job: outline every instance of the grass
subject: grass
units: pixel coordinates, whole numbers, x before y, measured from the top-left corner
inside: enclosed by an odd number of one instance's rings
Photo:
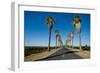
[[[25,46],[24,49],[24,56],[28,56],[32,54],[42,53],[43,52],[48,51],[48,47],[46,46]],[[84,45],[86,46],[82,46],[82,49],[88,51],[90,51],[90,46]],[[74,46],[75,49],[79,49],[79,46]],[[51,50],[55,49],[55,47],[50,47],[50,51]],[[57,46],[57,48],[58,48],[58,47]]]
[[[48,47],[42,46],[25,46],[24,49],[24,56],[28,56],[32,54],[40,53],[44,52],[48,50]],[[55,49],[55,47],[50,47],[50,51],[51,50]]]
[[[90,51],[90,46],[82,46],[82,49],[85,50]],[[80,47],[76,46],[73,48],[80,49],[78,48]]]

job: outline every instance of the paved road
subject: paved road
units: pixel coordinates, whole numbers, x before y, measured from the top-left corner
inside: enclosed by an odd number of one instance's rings
[[[47,60],[60,60],[73,59],[81,59],[83,58],[74,53],[79,51],[72,51],[68,49],[63,49],[65,48],[62,49],[58,51],[46,58],[40,60],[38,61]]]

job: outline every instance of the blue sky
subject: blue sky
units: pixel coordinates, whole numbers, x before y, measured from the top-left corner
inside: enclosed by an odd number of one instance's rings
[[[41,12],[37,11],[39,12],[35,11],[24,11],[24,45],[27,46],[48,46],[48,27],[46,23],[45,25],[45,18],[48,16],[53,16],[56,22],[53,26],[51,35],[51,46],[55,46],[55,40],[56,42],[55,35],[54,31],[57,29],[58,29],[61,35],[63,43],[65,43],[66,39],[68,38],[69,32],[70,30],[74,30],[74,36],[73,43],[75,46],[79,45],[79,40],[76,28],[73,25],[72,27],[72,23],[71,23],[75,15],[80,15],[82,18],[81,29],[82,29],[81,33],[81,37],[82,45],[90,45],[90,14],[78,13],[66,13],[50,12]]]

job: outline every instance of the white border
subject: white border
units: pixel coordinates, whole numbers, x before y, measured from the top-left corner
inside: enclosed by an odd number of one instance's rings
[[[96,26],[95,19],[96,21],[96,17],[95,13],[96,15],[95,11],[96,12],[95,8],[91,7],[93,8],[83,8],[83,6],[81,7],[73,7],[75,6],[71,7],[73,6],[69,7],[71,6],[64,7],[48,6],[32,5],[32,3],[14,3],[12,4],[13,6],[12,5],[13,10],[12,11],[13,15],[12,24],[15,26],[11,27],[13,28],[11,29],[15,31],[11,33],[15,35],[13,37],[14,42],[13,40],[12,42],[14,46],[12,48],[15,50],[12,50],[12,60],[11,69],[15,70],[18,71],[16,70],[21,70],[26,69],[24,70],[40,69],[48,69],[48,67],[53,69],[54,68],[58,67],[59,68],[64,67],[68,68],[67,67],[85,66],[90,65],[95,65],[96,63],[96,51],[98,50],[92,48],[95,48],[95,39],[93,37],[96,31],[95,28],[96,28],[95,24]],[[91,30],[92,28],[91,33],[92,31],[91,36],[91,59],[77,60],[68,60],[52,61],[45,61],[39,62],[41,61],[37,62],[24,62],[24,10],[37,11],[41,11],[56,12],[63,12],[78,13],[87,13],[91,14]]]

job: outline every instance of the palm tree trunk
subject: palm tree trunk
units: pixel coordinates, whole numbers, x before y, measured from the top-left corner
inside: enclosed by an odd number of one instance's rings
[[[72,49],[73,47],[73,37],[72,39]]]
[[[56,39],[56,43],[55,50],[57,47],[57,36]]]
[[[71,39],[70,41],[70,49],[71,47]]]
[[[81,35],[79,33],[79,41],[80,49],[82,52],[81,41]]]
[[[49,40],[48,47],[48,51],[50,51],[50,47],[51,37],[51,28],[49,31]]]

